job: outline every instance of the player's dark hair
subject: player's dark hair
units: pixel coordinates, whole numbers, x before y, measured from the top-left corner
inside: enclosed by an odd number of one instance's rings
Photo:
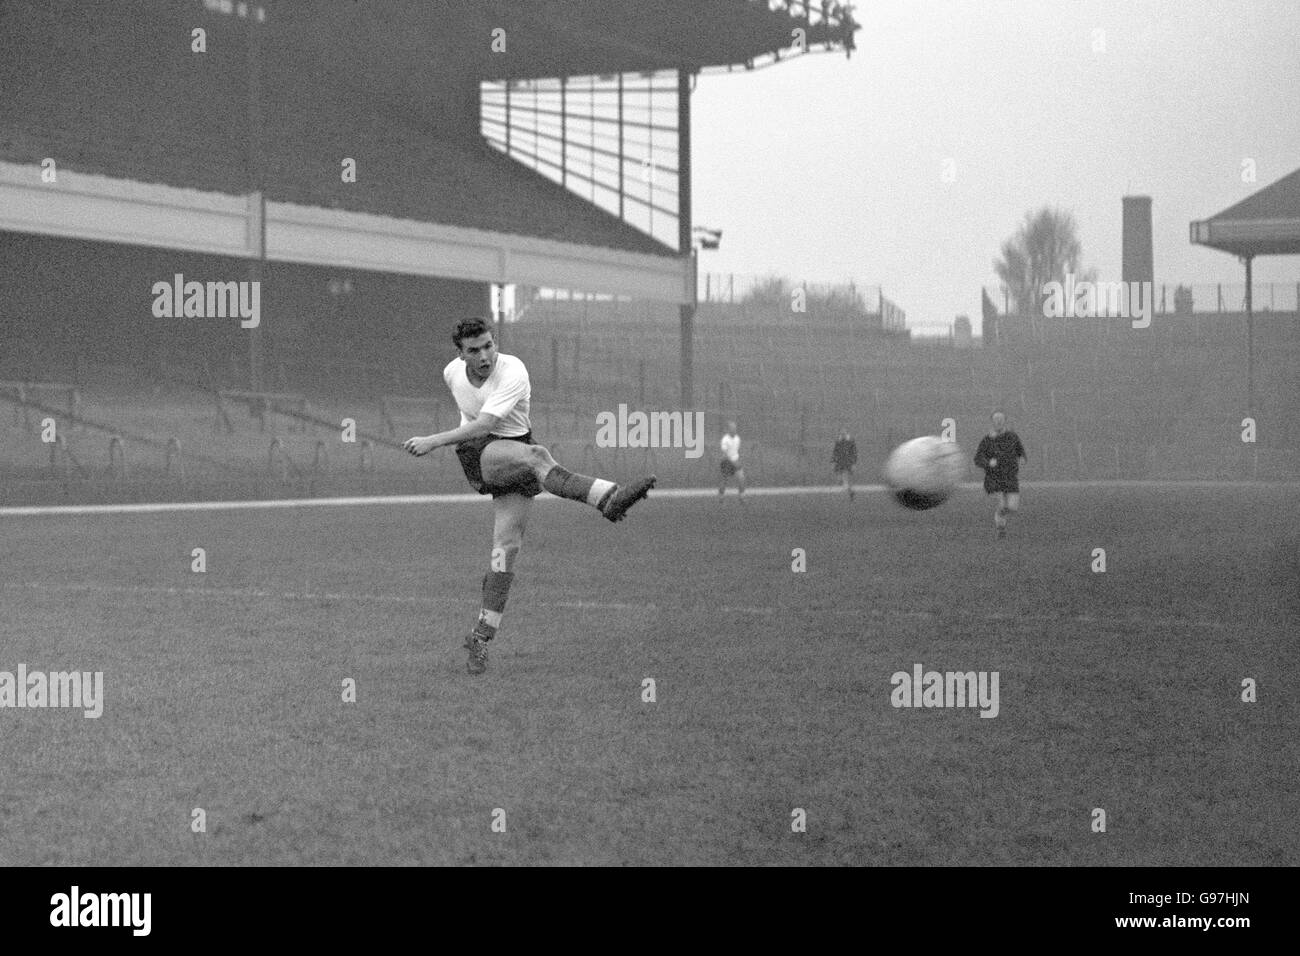
[[[453,342],[459,351],[463,339],[474,338],[492,331],[490,324],[482,318],[468,318],[460,321],[453,332]]]

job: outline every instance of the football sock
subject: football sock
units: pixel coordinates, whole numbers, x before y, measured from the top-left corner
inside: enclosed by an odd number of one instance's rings
[[[496,635],[506,604],[510,587],[514,577],[514,572],[488,571],[483,580],[482,606],[473,632],[484,641],[489,641]]]
[[[599,509],[603,506],[616,487],[615,483],[607,480],[580,475],[571,472],[559,465],[555,465],[548,472],[542,482],[543,488],[556,496],[589,504]]]

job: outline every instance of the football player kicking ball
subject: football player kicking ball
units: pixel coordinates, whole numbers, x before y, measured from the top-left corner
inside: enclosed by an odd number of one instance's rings
[[[487,646],[497,633],[513,579],[513,565],[520,549],[533,498],[544,489],[555,495],[591,505],[611,521],[617,521],[656,484],[654,475],[622,487],[611,481],[574,474],[556,463],[547,449],[533,442],[529,418],[530,382],[526,368],[519,358],[498,352],[489,325],[482,318],[461,321],[452,336],[459,353],[442,372],[461,414],[461,426],[449,431],[408,439],[402,447],[417,457],[453,444],[467,480],[480,494],[492,494],[494,509],[493,551],[490,568],[483,580],[481,611],[466,641],[469,674],[482,674],[487,668]]]
[[[1020,437],[1015,432],[1005,428],[1005,414],[996,410],[992,416],[993,430],[981,440],[974,459],[975,465],[985,470],[984,487],[987,494],[997,494],[997,505],[995,511],[995,524],[998,538],[1006,538],[1007,516],[1018,511],[1019,501],[1018,468],[1021,459],[1028,460]]]

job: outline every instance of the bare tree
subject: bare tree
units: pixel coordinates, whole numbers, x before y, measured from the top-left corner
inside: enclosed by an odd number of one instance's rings
[[[1064,282],[1066,273],[1074,273],[1077,281],[1096,281],[1095,268],[1082,275],[1079,271],[1081,244],[1077,236],[1077,226],[1072,213],[1044,207],[1035,212],[1029,212],[1015,235],[1003,243],[1000,259],[994,261],[994,269],[1007,288],[1012,306],[1017,313],[1023,315],[1040,313],[1044,296],[1043,285],[1054,280]]]

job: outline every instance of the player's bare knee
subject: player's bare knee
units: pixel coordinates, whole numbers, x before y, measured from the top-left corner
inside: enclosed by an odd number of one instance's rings
[[[493,532],[493,566],[498,570],[508,570],[522,546],[523,528],[521,524],[511,521],[497,525]],[[503,560],[507,564],[505,568],[496,568]]]
[[[512,523],[504,527],[494,529],[493,542],[494,549],[518,550],[522,545],[523,529],[517,525]]]
[[[540,445],[527,446],[527,461],[530,467],[536,472],[544,473],[557,464],[548,449]]]

